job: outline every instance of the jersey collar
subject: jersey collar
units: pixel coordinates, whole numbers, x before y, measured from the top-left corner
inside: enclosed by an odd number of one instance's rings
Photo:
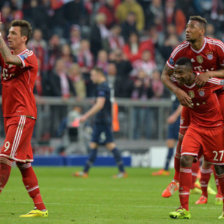
[[[196,50],[193,48],[192,48],[191,44],[190,46],[192,51],[193,51],[198,54],[203,51],[207,42],[207,38],[205,36],[204,39],[204,43],[202,47],[200,48],[202,49]]]

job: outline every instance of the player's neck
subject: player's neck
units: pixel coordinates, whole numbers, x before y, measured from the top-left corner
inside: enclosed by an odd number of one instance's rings
[[[204,44],[204,40],[205,42],[204,37],[201,37],[201,38],[192,43],[193,42],[190,43],[192,48],[198,51],[199,50],[201,49]]]
[[[16,55],[20,54],[22,52],[27,48],[26,45],[24,45],[20,47],[15,49],[12,49],[13,54]]]

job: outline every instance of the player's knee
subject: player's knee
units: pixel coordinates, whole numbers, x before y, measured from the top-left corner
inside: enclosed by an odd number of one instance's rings
[[[183,155],[182,157],[181,155],[180,163],[181,167],[191,167],[193,162],[193,156]]]
[[[167,142],[167,147],[169,148],[173,148],[175,145],[175,140],[173,139],[168,139]]]
[[[112,150],[116,147],[115,143],[111,142],[113,143],[108,143],[106,144],[106,148],[111,151]]]
[[[216,165],[214,166],[216,174],[219,176],[224,174],[224,165]]]
[[[91,142],[89,146],[91,150],[92,149],[97,149],[98,147],[97,143],[93,142]]]
[[[17,167],[21,170],[26,169],[30,167],[31,167],[31,163],[26,163],[16,162]]]
[[[5,164],[9,166],[12,166],[13,161],[12,161],[9,159],[4,157],[0,157],[0,164]]]

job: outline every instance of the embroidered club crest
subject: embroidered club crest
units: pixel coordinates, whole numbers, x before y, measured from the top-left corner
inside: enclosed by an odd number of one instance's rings
[[[201,64],[203,63],[203,57],[200,55],[199,54],[196,58],[197,62]]]
[[[199,96],[203,97],[205,95],[205,91],[202,89],[200,89],[199,92]]]
[[[193,99],[195,96],[194,91],[190,90],[189,92],[188,90],[188,95]]]
[[[207,56],[208,60],[212,60],[213,59],[213,55],[214,54],[211,53],[207,54]]]

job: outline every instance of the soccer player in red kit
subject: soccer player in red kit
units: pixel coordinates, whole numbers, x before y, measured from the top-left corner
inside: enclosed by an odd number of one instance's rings
[[[192,178],[192,167],[193,161],[203,154],[205,160],[214,165],[222,193],[224,194],[224,139],[223,118],[221,108],[215,90],[219,89],[221,85],[224,85],[224,80],[213,78],[209,79],[205,85],[201,88],[196,85],[195,79],[198,75],[193,72],[193,67],[190,58],[182,57],[176,61],[173,76],[173,82],[187,94],[191,96],[192,103],[189,112],[191,122],[184,136],[182,144],[180,164],[179,198],[181,206],[175,211],[169,214],[171,218],[187,219],[192,218],[189,209],[189,196]],[[224,219],[223,213],[218,219]]]
[[[2,107],[4,119],[4,127],[6,136],[0,152],[0,192],[2,191],[6,184],[10,175],[12,162],[15,162],[21,173],[24,185],[29,195],[32,199],[34,203],[34,209],[28,213],[19,217],[48,217],[48,212],[42,200],[38,184],[37,178],[31,165],[33,160],[33,156],[31,144],[31,140],[35,123],[37,116],[37,111],[33,91],[35,80],[37,76],[38,66],[37,58],[32,51],[27,49],[26,45],[31,36],[32,30],[30,23],[24,20],[14,20],[11,24],[7,38],[8,40],[8,47],[0,33],[0,65],[2,68],[1,80],[2,88]]]
[[[191,16],[188,22],[186,29],[186,40],[175,48],[167,62],[164,68],[162,75],[162,80],[165,85],[176,95],[182,105],[187,106],[183,108],[182,112],[180,128],[180,133],[176,152],[174,165],[175,171],[174,179],[163,192],[162,196],[167,197],[171,196],[178,188],[179,177],[180,161],[180,152],[182,139],[184,134],[188,127],[190,122],[189,118],[188,111],[191,106],[192,101],[191,96],[187,94],[180,88],[174,85],[170,80],[170,76],[172,76],[174,70],[174,66],[177,60],[182,57],[186,57],[190,59],[193,66],[193,70],[201,73],[196,79],[196,83],[200,83],[201,78],[203,78],[207,81],[212,72],[224,68],[224,44],[219,40],[205,37],[206,21],[205,19],[199,16]],[[201,181],[204,182],[202,191],[204,191],[204,195],[207,196],[207,186],[211,173],[211,165],[207,163],[203,163],[202,170],[201,175],[202,173]],[[220,102],[223,114],[224,112],[224,92],[220,90],[217,94]],[[219,190],[219,194],[217,194],[217,199],[222,200],[220,189]],[[207,200],[201,201],[196,202],[198,203],[206,203],[208,198],[202,197]],[[197,166],[194,165],[194,170],[198,170]],[[223,76],[224,72],[220,70]],[[196,179],[196,176],[193,177]]]

